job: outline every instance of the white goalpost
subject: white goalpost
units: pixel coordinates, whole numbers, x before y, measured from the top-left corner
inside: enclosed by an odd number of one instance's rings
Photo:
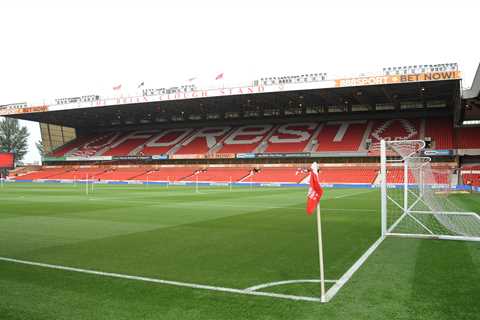
[[[425,147],[425,142],[420,140],[387,141],[382,140],[380,144],[381,169],[380,173],[381,179],[381,202],[382,224],[382,236],[393,236],[440,239],[480,241],[480,216],[476,213],[465,210],[460,207],[449,197],[452,187],[451,181],[452,173],[450,168],[446,166],[432,167],[430,158],[422,156],[421,152]]]

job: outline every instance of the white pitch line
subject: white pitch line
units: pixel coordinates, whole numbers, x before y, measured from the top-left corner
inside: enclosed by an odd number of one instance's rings
[[[302,279],[298,280],[289,280],[274,282],[262,284],[254,286],[244,289],[246,291],[255,291],[257,290],[275,286],[297,283],[320,283],[321,280],[317,279]],[[339,280],[325,280],[325,282],[330,283],[335,283]]]
[[[191,203],[179,203],[175,201],[163,201],[163,202],[144,200],[131,200],[116,198],[107,197],[103,198],[91,198],[88,200],[93,201],[120,202],[133,203],[139,203],[144,204],[148,206],[158,206],[167,208],[172,207],[178,208],[179,206],[188,207],[192,205]],[[252,209],[252,206],[228,203],[221,203],[217,204],[211,203],[205,201],[200,204],[205,207],[216,207],[221,208],[226,207],[241,208],[245,208]],[[370,209],[361,209],[339,208],[322,208],[322,211],[351,211],[360,212],[378,212],[378,210]],[[304,211],[306,209],[303,207],[290,207],[286,204],[285,206],[255,206],[255,209],[281,209],[296,210],[300,210]]]
[[[115,273],[104,272],[92,270],[50,264],[28,261],[4,257],[0,257],[0,261],[9,262],[46,268],[94,275],[132,280],[155,283],[174,286],[215,291],[224,292],[247,295],[260,296],[284,299],[298,301],[320,302],[320,299],[315,297],[301,296],[264,292],[250,291],[239,289],[206,285],[182,282],[158,279],[139,276],[135,276]]]
[[[338,292],[350,279],[353,275],[363,264],[368,258],[378,247],[382,243],[385,238],[383,236],[376,240],[374,244],[368,248],[366,252],[354,263],[347,271],[325,294],[326,302],[329,302]]]
[[[345,194],[333,197],[332,199],[337,199],[342,198],[349,197],[361,194],[369,193],[370,192],[374,190],[369,189],[368,191],[364,191],[356,193],[350,194]]]

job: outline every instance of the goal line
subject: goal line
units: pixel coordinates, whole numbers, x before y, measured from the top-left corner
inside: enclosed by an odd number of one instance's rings
[[[30,261],[4,257],[0,257],[0,261],[8,262],[45,268],[86,274],[107,277],[124,279],[138,281],[154,283],[173,286],[214,291],[254,296],[259,296],[299,301],[320,302],[320,297],[301,296],[285,294],[257,291],[262,288],[277,285],[301,282],[315,282],[319,280],[292,280],[282,281],[275,283],[269,283],[251,287],[244,289],[240,289],[199,284],[161,279],[146,277],[99,271],[44,263]],[[329,280],[329,282],[334,282],[334,280]]]

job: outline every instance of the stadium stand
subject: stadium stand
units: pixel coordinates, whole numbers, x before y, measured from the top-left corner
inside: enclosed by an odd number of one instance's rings
[[[69,169],[63,168],[51,168],[45,167],[38,171],[29,172],[24,174],[20,172],[16,178],[18,180],[30,180],[43,179],[47,179],[59,174],[64,173]]]
[[[277,127],[272,135],[268,140],[268,144],[263,152],[297,152],[310,151],[305,149],[309,143],[315,130],[319,125],[316,123],[291,123],[293,124],[288,124]]]
[[[75,168],[50,176],[49,179],[54,179],[58,180],[62,179],[69,180],[84,180],[88,178],[89,179],[98,179],[99,175],[107,170],[106,168]]]
[[[77,147],[72,148],[63,155],[67,156],[93,156],[101,154],[113,147],[113,143],[119,138],[128,135],[115,132],[107,133],[93,136],[84,143]]]
[[[195,181],[197,180],[203,182],[237,182],[241,180],[250,174],[251,169],[247,168],[239,168],[217,167],[211,167],[211,168],[200,170],[196,174],[186,178],[185,181]]]
[[[451,149],[454,147],[453,138],[453,127],[452,120],[448,118],[442,119],[431,119],[433,120],[425,119],[425,137],[430,137],[432,140],[431,149]]]
[[[469,186],[470,184],[473,186],[480,186],[480,173],[465,173],[467,174],[462,174],[463,183],[466,185],[468,184]]]
[[[313,152],[329,153],[344,152],[365,152],[368,146],[367,141],[377,145],[380,139],[392,140],[432,138],[431,149],[480,149],[480,128],[464,128],[454,129],[452,117],[428,119],[424,118],[315,122],[304,122],[273,125],[268,123],[237,126],[216,126],[196,128],[181,128],[153,129],[148,131],[108,132],[79,137],[54,151],[49,155],[54,157],[71,156],[130,156],[167,154],[173,158],[190,155],[254,153],[290,153]],[[103,180],[195,181],[214,182],[277,182],[298,183],[305,179],[307,173],[292,167],[267,167],[252,171],[252,166],[245,165],[241,167],[216,167],[197,164],[183,167],[155,167],[151,166],[86,168],[43,168],[38,171],[18,171],[13,178],[26,180],[45,179],[84,179],[88,176]],[[320,176],[321,182],[326,184],[339,183],[375,184],[378,177],[378,168],[374,166],[361,166],[355,167],[323,167]],[[479,173],[465,172],[465,170],[480,170],[480,165],[462,167],[462,181],[470,180],[480,186]],[[403,169],[392,168],[388,172],[388,182],[403,183]],[[438,182],[447,183],[450,177],[440,174],[436,176]]]
[[[145,181],[169,181],[171,182],[182,181],[186,179],[195,174],[195,172],[202,168],[196,167],[163,167],[159,169],[153,169],[139,176],[135,177],[135,179]]]
[[[53,151],[49,156],[56,157],[60,157],[65,155],[71,151],[80,147],[84,144],[86,143],[94,137],[90,136],[87,136],[85,137],[80,137],[74,140],[69,142]]]
[[[387,172],[387,183],[396,183],[400,184],[404,183],[404,172],[403,168],[390,168]],[[450,176],[447,172],[449,171],[441,172],[448,168],[444,167],[435,167],[432,172],[434,177],[435,182],[439,184],[451,184]],[[414,176],[409,170],[408,175],[408,179],[409,183],[415,183],[415,178]]]
[[[369,137],[372,141],[372,143],[379,143],[381,139],[390,140],[411,140],[420,139],[420,119],[395,119],[389,120],[374,121],[372,125],[372,131]]]
[[[105,156],[114,155],[127,155],[136,154],[139,148],[147,142],[152,136],[155,132],[147,132],[137,131],[124,136],[120,139],[116,141],[112,144],[108,146],[108,150],[107,150],[101,154]]]
[[[391,168],[387,170],[387,183],[392,183],[403,184],[404,182],[404,172],[403,168]],[[411,181],[415,181],[415,179],[411,172],[408,172],[408,178],[409,182]]]
[[[462,181],[465,185],[479,186],[480,188],[480,165],[476,164],[470,164],[466,165],[463,165],[461,169],[461,173]]]
[[[305,179],[308,174],[307,172],[298,168],[264,168],[260,169],[254,174],[243,181],[248,182],[266,182],[264,183],[273,182],[283,182],[298,183]]]
[[[180,144],[180,148],[174,154],[205,154],[209,152],[212,148],[222,141],[225,136],[230,132],[231,128],[232,127],[225,126],[221,127],[208,127],[199,129],[186,139]]]
[[[361,146],[364,134],[367,127],[367,121],[351,121],[349,122],[328,122],[324,125],[316,138],[317,144],[315,151],[319,152],[352,151],[358,151]]]
[[[365,151],[367,138],[374,144],[378,144],[380,139],[392,140],[411,139],[422,139],[429,136],[432,140],[431,149],[445,149],[460,148],[469,149],[480,148],[480,128],[462,128],[454,130],[451,118],[437,118],[435,119],[408,119],[344,121],[317,123],[293,123],[275,126],[270,124],[252,125],[237,127],[223,126],[194,129],[190,128],[177,128],[162,130],[129,132],[125,133],[114,132],[99,134],[87,137],[81,137],[54,151],[50,156],[58,157],[63,156],[101,156],[153,155],[166,154],[174,155],[219,153],[245,153],[314,152],[352,152]]]
[[[174,152],[174,150],[180,146],[180,143],[194,130],[187,128],[178,128],[174,129],[168,129],[160,132],[156,135],[151,138],[144,144],[138,154],[150,155],[154,155],[172,153],[172,148]]]
[[[146,168],[141,167],[139,168],[113,168],[98,175],[95,177],[101,180],[118,180],[116,181],[125,180],[133,180],[137,177],[141,176],[147,173],[148,169]]]
[[[458,128],[456,132],[456,144],[457,148],[462,149],[476,149],[480,148],[480,127],[473,127],[471,128]]]
[[[248,153],[255,152],[257,148],[261,145],[261,143],[269,139],[269,138],[273,132],[273,125],[269,124],[265,124],[263,125],[254,125],[242,126],[237,128],[229,135],[224,140],[221,146],[218,151],[218,153]]]
[[[336,183],[340,184],[345,183],[373,184],[378,174],[378,167],[353,167],[348,169],[340,168],[324,168],[320,170],[319,176],[320,182],[329,184]]]
[[[472,165],[463,165],[462,168],[464,170],[480,170],[480,165],[474,164],[470,164]]]
[[[18,167],[12,170],[9,170],[8,173],[8,178],[14,178],[19,175],[23,175],[28,173],[32,171],[36,171],[40,170],[41,167],[37,166],[30,166],[28,167]]]

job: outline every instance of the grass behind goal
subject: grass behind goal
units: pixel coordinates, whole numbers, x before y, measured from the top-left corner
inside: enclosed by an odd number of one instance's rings
[[[32,184],[9,184],[0,191],[0,256],[73,267],[240,289],[274,281],[304,279],[318,279],[318,263],[314,218],[305,215],[305,188],[233,188],[231,192],[225,187],[214,188],[200,187],[198,194],[194,187],[129,185],[125,186],[95,185],[93,193],[85,196],[84,185]],[[0,304],[0,311],[7,315],[21,314],[30,300],[37,313],[49,314],[47,296],[57,297],[68,307],[60,314],[72,316],[77,301],[93,312],[104,309],[93,305],[90,295],[99,295],[105,306],[111,303],[109,314],[96,318],[140,318],[161,318],[156,312],[168,312],[166,318],[201,319],[224,318],[244,318],[251,311],[250,318],[272,317],[290,319],[296,315],[302,318],[314,318],[322,314],[335,318],[349,309],[361,318],[372,318],[375,313],[364,309],[363,303],[374,303],[377,310],[388,307],[399,314],[411,315],[414,304],[403,306],[403,302],[412,298],[411,288],[416,288],[416,300],[431,302],[426,294],[435,284],[437,292],[449,292],[430,275],[444,276],[443,268],[451,269],[448,286],[457,285],[470,295],[467,299],[457,299],[455,310],[480,293],[478,286],[472,285],[472,280],[479,280],[480,254],[477,247],[461,243],[449,244],[426,243],[421,240],[388,239],[332,302],[321,307],[314,303],[295,302],[262,297],[253,297],[98,277],[0,262]],[[338,279],[378,237],[380,232],[379,191],[365,189],[327,189],[322,203],[326,272],[326,279]],[[319,285],[303,283],[269,288],[269,292],[314,296],[319,296]],[[479,210],[478,195],[457,196],[456,200]],[[452,261],[440,258],[452,251],[462,267],[452,268]],[[435,259],[436,269],[430,270],[424,265],[428,259]],[[479,307],[463,305],[464,314],[470,314]],[[78,318],[92,318],[82,311]],[[340,312],[332,306],[339,306],[345,311]],[[404,300],[396,300],[400,294]]]

